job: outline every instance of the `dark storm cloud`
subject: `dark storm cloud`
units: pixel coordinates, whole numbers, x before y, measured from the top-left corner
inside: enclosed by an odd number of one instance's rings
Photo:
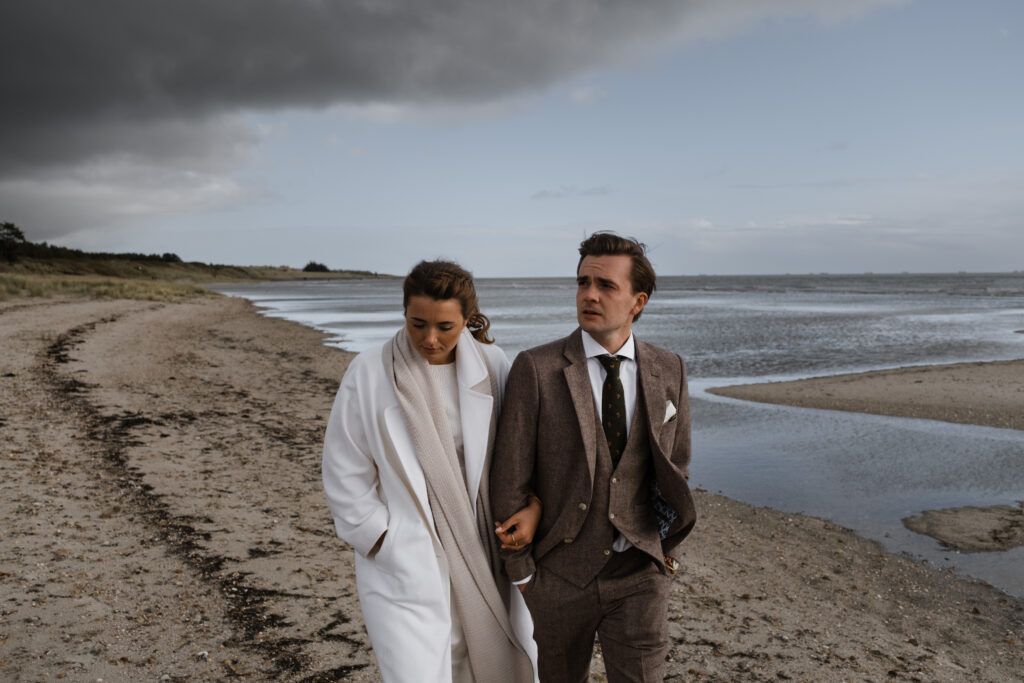
[[[101,132],[114,124],[138,124],[163,120],[198,120],[241,109],[322,106],[339,102],[472,102],[502,97],[540,87],[629,49],[642,37],[649,41],[670,32],[686,4],[671,0],[635,3],[589,0],[490,2],[478,0],[365,0],[361,2],[316,0],[4,0],[0,9],[0,78],[0,141],[5,169],[79,159],[93,152],[110,150],[111,139]]]
[[[772,14],[812,15],[824,19],[899,0],[852,0],[837,4],[808,0],[297,0],[0,0],[0,218],[33,226],[35,238],[51,238],[148,216],[230,206],[266,189],[247,186],[232,176],[263,137],[246,114],[255,111],[316,108],[339,104],[386,104],[414,110],[420,105],[444,107],[496,102],[539,90],[591,70],[608,67],[678,41],[727,34]]]

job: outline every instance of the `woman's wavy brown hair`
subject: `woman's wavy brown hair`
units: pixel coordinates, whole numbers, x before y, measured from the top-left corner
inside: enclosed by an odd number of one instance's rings
[[[478,302],[472,275],[456,263],[442,260],[422,261],[413,268],[406,277],[403,284],[403,309],[407,309],[410,298],[414,296],[426,296],[436,300],[455,299],[459,301],[462,314],[473,337],[480,342],[489,344],[495,341],[488,336],[490,320],[479,311]]]

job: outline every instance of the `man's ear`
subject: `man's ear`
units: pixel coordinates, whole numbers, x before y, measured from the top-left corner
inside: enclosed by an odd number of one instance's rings
[[[645,305],[648,300],[648,294],[642,292],[637,295],[637,300],[632,309],[631,310],[632,316],[634,317],[642,311]]]

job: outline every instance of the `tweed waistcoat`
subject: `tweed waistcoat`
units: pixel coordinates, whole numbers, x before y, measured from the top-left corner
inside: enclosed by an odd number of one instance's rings
[[[576,537],[563,539],[561,547],[554,549],[542,559],[541,565],[581,588],[591,583],[612,556],[612,543],[621,532],[633,545],[659,559],[661,548],[655,518],[649,500],[650,443],[644,420],[642,402],[638,400],[634,413],[628,440],[617,467],[613,469],[612,460],[600,420],[594,420],[599,433],[597,440],[598,447],[591,498],[587,503],[577,503],[575,513],[586,517]]]

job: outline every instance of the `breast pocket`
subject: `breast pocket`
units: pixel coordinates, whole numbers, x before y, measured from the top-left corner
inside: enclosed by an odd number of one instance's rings
[[[676,431],[678,424],[674,418],[672,421],[663,423],[659,430],[657,439],[659,447],[667,454],[671,454],[676,435]]]

